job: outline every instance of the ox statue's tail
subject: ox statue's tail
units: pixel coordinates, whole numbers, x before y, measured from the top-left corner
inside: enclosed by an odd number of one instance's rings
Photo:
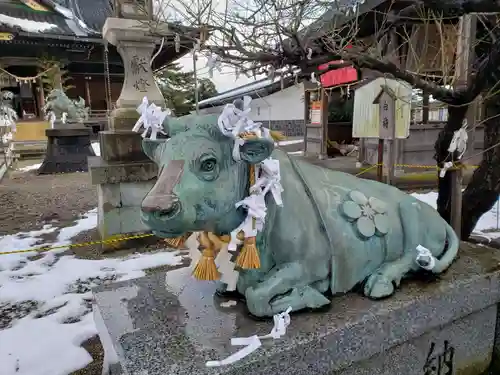
[[[445,223],[448,246],[444,253],[442,254],[441,258],[436,260],[436,264],[432,270],[433,273],[440,273],[446,270],[452,263],[457,256],[460,243],[458,237],[452,227],[446,222]]]
[[[457,255],[459,246],[459,240],[454,230],[448,223],[445,222],[446,238],[448,244],[447,248],[442,255],[440,259],[436,258],[429,249],[426,248],[419,244],[416,249],[418,254],[416,260],[417,264],[422,268],[428,271],[438,274],[443,272],[450,266]]]

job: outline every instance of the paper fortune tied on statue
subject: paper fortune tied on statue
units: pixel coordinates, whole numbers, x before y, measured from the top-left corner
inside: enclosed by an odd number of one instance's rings
[[[172,113],[168,108],[164,111],[158,106],[153,103],[149,104],[147,97],[144,97],[142,103],[137,107],[137,112],[141,115],[132,130],[136,132],[140,132],[141,128],[145,128],[144,129],[141,135],[144,139],[147,135],[150,128],[151,130],[150,139],[156,140],[158,133],[165,134],[163,130],[163,123],[166,117]]]

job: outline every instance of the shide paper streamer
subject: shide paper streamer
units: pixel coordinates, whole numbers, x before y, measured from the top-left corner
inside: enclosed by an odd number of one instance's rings
[[[246,346],[228,357],[222,360],[209,361],[205,362],[207,367],[218,367],[233,364],[254,352],[263,345],[262,344],[261,340],[266,339],[278,339],[285,335],[287,327],[289,326],[291,321],[289,314],[293,308],[289,307],[286,311],[282,313],[274,315],[273,319],[274,321],[274,326],[269,334],[262,336],[255,335],[250,337],[242,338],[231,338],[231,346]]]
[[[166,117],[172,113],[168,108],[166,111],[162,111],[161,107],[158,106],[153,103],[149,104],[147,97],[144,97],[142,102],[137,109],[137,111],[140,115],[140,117],[134,126],[132,130],[138,133],[143,127],[144,129],[141,135],[144,139],[147,135],[150,128],[151,131],[150,139],[155,140],[157,139],[157,134],[165,134],[162,125]]]
[[[236,207],[244,207],[247,211],[247,217],[231,234],[231,240],[227,248],[234,251],[241,242],[236,236],[243,230],[246,239],[257,236],[257,232],[263,229],[267,210],[265,200],[265,194],[271,193],[278,207],[283,205],[281,194],[284,190],[280,182],[281,178],[279,162],[270,157],[253,167],[254,176],[248,197],[236,203]],[[234,144],[232,156],[235,161],[241,161],[240,152],[240,147],[245,144],[244,135],[252,134],[253,137],[266,138],[274,142],[269,129],[263,128],[261,123],[252,121],[249,116],[251,110],[250,106],[252,99],[246,95],[241,102],[226,105],[218,119],[218,125],[221,132],[226,136],[234,139]],[[286,330],[290,323],[290,313],[293,308],[289,307],[286,311],[274,316],[274,327],[268,335],[231,339],[231,346],[243,346],[245,347],[225,359],[218,361],[206,361],[206,367],[215,367],[229,365],[238,361],[257,350],[262,344],[260,339],[278,339],[285,335]],[[147,97],[144,97],[142,102],[136,111],[141,115],[132,130],[139,133],[143,127],[142,137],[146,138],[150,128],[151,130],[150,139],[156,139],[159,132],[164,134],[162,124],[166,117],[172,113],[168,110],[164,111],[153,103],[149,104]],[[234,272],[234,266],[228,267],[220,265],[223,275],[227,272]],[[236,283],[234,279],[227,291],[236,289]],[[213,68],[217,68],[215,61]]]

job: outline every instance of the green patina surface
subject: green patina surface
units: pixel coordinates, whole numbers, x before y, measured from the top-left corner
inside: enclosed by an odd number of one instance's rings
[[[80,97],[78,100],[72,100],[65,94],[63,90],[57,89],[53,89],[46,98],[46,103],[43,109],[45,113],[52,112],[58,120],[63,117],[63,113],[67,113],[67,120],[69,121],[82,122],[88,119],[89,115],[89,108],[85,107],[85,103],[84,99]]]
[[[160,171],[157,182],[143,202],[142,220],[155,234],[165,237],[175,237],[185,232],[212,231],[218,234],[227,234],[236,228],[245,217],[245,210],[234,206],[248,195],[250,165],[259,163],[270,156],[280,161],[283,206],[279,208],[268,193],[266,223],[256,239],[262,263],[260,270],[241,270],[237,286],[238,292],[244,295],[250,312],[258,316],[270,316],[283,311],[289,306],[296,310],[322,307],[330,302],[324,295],[328,290],[334,294],[347,292],[363,281],[365,295],[372,298],[381,298],[391,295],[405,275],[420,268],[416,261],[418,244],[426,247],[438,259],[432,272],[439,273],[446,269],[455,258],[459,244],[455,233],[433,208],[394,187],[331,170],[296,159],[279,150],[274,150],[274,143],[266,139],[247,140],[240,148],[241,161],[235,161],[232,156],[234,141],[220,133],[216,115],[168,119],[163,123],[170,140],[145,140],[143,146],[145,153],[158,164]]]

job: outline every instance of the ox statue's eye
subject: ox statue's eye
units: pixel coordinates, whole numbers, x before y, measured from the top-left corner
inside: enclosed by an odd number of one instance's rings
[[[213,181],[217,179],[219,174],[219,169],[220,167],[216,158],[211,154],[205,154],[196,159],[191,163],[191,167],[192,171],[196,174],[199,179],[206,181]]]
[[[204,160],[201,164],[201,165],[200,169],[204,172],[211,172],[215,170],[216,164],[216,159],[212,158],[211,158]]]

